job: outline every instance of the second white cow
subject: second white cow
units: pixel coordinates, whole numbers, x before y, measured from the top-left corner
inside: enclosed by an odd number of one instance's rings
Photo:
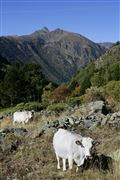
[[[13,115],[13,124],[17,123],[15,122],[22,123],[24,125],[26,123],[33,117],[33,112],[29,111],[24,111],[20,112],[15,112]]]
[[[67,170],[66,169],[66,161],[68,158],[69,168],[70,169],[72,169],[74,160],[77,165],[77,169],[75,170],[78,170],[78,167],[82,165],[83,165],[85,159],[89,157],[91,157],[91,153],[92,147],[94,143],[94,140],[92,138],[88,137],[83,137],[80,135],[73,132],[67,131],[69,130],[59,129],[55,134],[53,138],[53,145],[55,152],[58,164],[57,165],[57,169],[60,169],[60,165],[59,158],[61,157],[63,160],[63,171]]]

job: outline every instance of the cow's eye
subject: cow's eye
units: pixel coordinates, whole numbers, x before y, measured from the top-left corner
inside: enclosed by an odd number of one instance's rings
[[[81,141],[77,140],[76,143],[78,145],[82,147],[84,147]]]

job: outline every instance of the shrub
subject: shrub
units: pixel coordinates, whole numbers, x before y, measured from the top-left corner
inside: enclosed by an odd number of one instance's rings
[[[57,103],[55,104],[56,103],[49,105],[47,109],[47,110],[61,112],[59,111],[63,111],[66,105],[65,103]]]
[[[59,102],[65,100],[66,97],[70,94],[70,90],[68,89],[66,85],[62,85],[60,86],[56,89],[54,90],[52,96],[51,95],[51,100],[54,102]]]
[[[24,107],[25,110],[33,110],[38,111],[43,109],[44,108],[42,103],[36,102],[28,102],[30,103],[26,103]]]
[[[104,95],[103,97],[103,93],[101,89],[96,87],[92,87],[86,90],[86,94],[84,96],[83,100],[84,102],[88,102],[100,100],[105,100]]]
[[[74,90],[73,91],[71,96],[79,96],[80,94],[80,86],[76,86]]]
[[[110,81],[108,84],[103,87],[103,91],[105,96],[110,96],[114,98],[115,100],[120,101],[120,81]]]
[[[45,104],[49,105],[50,101],[50,98],[54,89],[55,89],[54,85],[51,83],[48,84],[48,85],[43,88],[43,93],[41,99],[42,103]]]
[[[18,110],[23,110],[24,108],[25,103],[22,102],[22,103],[17,104],[14,109],[17,111]]]
[[[73,106],[82,104],[83,98],[83,96],[78,96],[80,97],[71,97],[67,99],[67,103],[68,105],[72,105]]]

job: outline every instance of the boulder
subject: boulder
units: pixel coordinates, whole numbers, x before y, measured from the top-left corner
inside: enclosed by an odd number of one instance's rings
[[[15,136],[19,136],[23,137],[27,135],[28,131],[24,128],[2,128],[4,129],[0,129],[0,137],[4,137],[5,136],[9,133],[11,133],[15,135]]]
[[[96,102],[92,102],[88,104],[88,106],[90,109],[90,114],[99,112],[103,112],[102,111],[105,105],[103,101],[94,101]]]

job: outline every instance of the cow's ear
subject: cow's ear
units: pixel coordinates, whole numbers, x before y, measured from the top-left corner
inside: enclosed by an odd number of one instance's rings
[[[82,146],[80,147],[84,147],[81,141],[77,140],[76,143],[76,144]]]

